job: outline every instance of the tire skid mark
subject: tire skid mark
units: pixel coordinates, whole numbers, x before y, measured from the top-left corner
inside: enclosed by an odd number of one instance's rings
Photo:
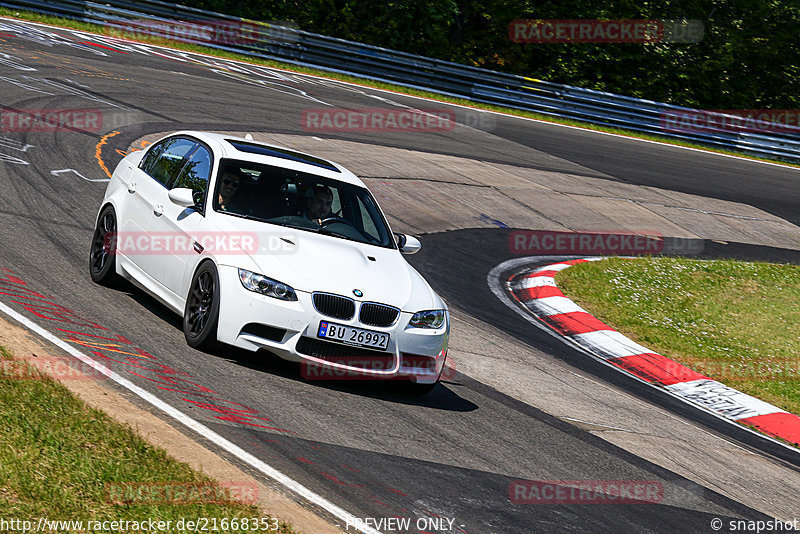
[[[18,277],[9,269],[2,269],[5,273],[0,278],[0,294],[11,296],[10,302],[20,306],[37,317],[52,322],[61,340],[84,347],[101,362],[105,363],[109,370],[113,367],[124,369],[128,372],[152,382],[160,389],[179,393],[181,400],[212,413],[213,418],[294,435],[293,431],[263,424],[272,420],[259,414],[258,410],[223,397],[219,392],[186,379],[192,378],[190,374],[159,363],[157,357],[136,346],[123,335],[114,333],[104,326],[81,316],[73,310],[57,303],[55,299],[28,288],[26,282]],[[155,373],[158,378],[152,378],[135,371]],[[199,401],[187,396],[199,396],[205,400]],[[113,358],[109,353],[129,356]],[[219,406],[213,402],[228,404],[232,406]]]
[[[62,31],[65,35],[39,30],[33,25],[26,24],[22,26],[17,22],[2,18],[0,29],[18,33],[15,37],[28,39],[43,43],[47,46],[64,45],[89,51],[97,55],[108,56],[103,50],[113,51],[123,54],[140,54],[146,56],[156,56],[167,59],[210,73],[216,74],[225,79],[233,79],[240,82],[258,86],[305,100],[309,100],[325,106],[332,105],[315,97],[313,93],[305,90],[300,86],[308,83],[312,84],[316,83],[314,77],[261,65],[227,59],[205,54],[185,51],[138,41],[71,29],[44,26]]]
[[[355,516],[297,482],[214,431],[147,391],[81,352],[77,350],[23,314],[18,312],[4,303],[0,301],[0,311],[41,337],[104,374],[128,390],[193,431],[206,438],[224,450],[230,453],[288,489],[344,521],[350,523],[357,521]],[[375,529],[368,525],[355,528],[366,534],[381,534]],[[12,275],[6,277],[5,282],[26,284],[27,283]],[[9,273],[14,273],[9,269],[2,269]],[[30,293],[36,292],[22,288]],[[5,280],[0,277],[0,283]],[[101,325],[101,329],[108,330]]]
[[[123,368],[129,373],[154,383],[160,389],[178,393],[180,400],[213,413],[212,418],[241,424],[246,427],[276,431],[275,437],[297,435],[296,431],[260,424],[271,420],[260,415],[256,409],[223,397],[216,391],[191,380],[192,374],[159,363],[156,356],[137,346],[127,338],[94,321],[81,316],[73,310],[60,304],[52,297],[29,288],[28,283],[8,268],[2,268],[0,274],[0,295],[11,297],[9,303],[17,305],[37,317],[54,323],[57,339],[82,347],[92,356],[104,375],[120,375],[119,369]],[[296,454],[284,457],[295,463],[310,467],[312,472],[322,481],[329,485],[366,493],[369,499],[386,507],[407,513],[412,512],[396,503],[387,503],[379,499],[379,495],[370,493],[376,489],[395,498],[400,497],[411,499],[410,495],[385,483],[372,480],[348,480],[347,472],[358,479],[362,471],[346,464],[340,464],[340,469],[319,462],[320,458],[313,458],[320,446],[306,443],[307,454],[297,454],[297,442],[288,443],[284,441],[264,437],[251,440],[263,455],[276,459],[282,457],[267,452],[260,442],[276,443],[294,449]],[[375,530],[367,528],[357,528],[363,532],[378,534]],[[146,376],[144,372],[154,373],[157,378]],[[435,515],[425,510],[419,511],[428,516]],[[233,407],[219,405],[212,402],[229,404]],[[458,532],[465,533],[464,529],[456,528]],[[9,307],[0,302],[0,308]]]
[[[295,454],[301,449],[314,449],[319,454],[327,454],[320,445],[315,445],[302,439],[298,441],[294,439],[290,442],[281,436],[275,436],[279,439],[268,439],[259,434],[259,438],[248,438],[254,447],[267,456],[288,460],[302,467],[306,473],[319,477],[330,486],[349,489],[365,499],[386,509],[384,517],[406,518],[410,520],[425,518],[433,518],[442,519],[444,516],[431,512],[419,505],[422,501],[384,482],[374,480],[368,473],[357,475],[352,474],[363,472],[349,465],[340,463],[337,467],[331,467],[327,456],[319,458],[312,456],[316,453],[310,452],[302,456]],[[281,457],[265,452],[273,449],[267,449],[262,443],[274,443],[278,445],[277,450],[281,452]],[[464,534],[468,532],[461,526],[454,526],[446,531]],[[424,534],[422,530],[417,531],[413,528],[405,532],[416,532]],[[399,500],[404,501],[409,508],[403,507]],[[380,500],[387,497],[389,502]],[[377,489],[381,494],[374,493]]]

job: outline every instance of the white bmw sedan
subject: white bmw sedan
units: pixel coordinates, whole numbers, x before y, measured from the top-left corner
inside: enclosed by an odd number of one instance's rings
[[[90,275],[95,282],[109,286],[119,276],[129,280],[181,315],[187,344],[205,350],[220,342],[254,351],[263,349],[289,360],[300,362],[304,377],[312,379],[401,379],[416,393],[429,392],[439,380],[446,360],[450,321],[445,303],[401,254],[415,253],[421,245],[416,238],[392,232],[373,196],[358,177],[341,166],[310,155],[233,136],[187,131],[167,136],[143,150],[126,155],[114,171],[97,217],[89,258]]]

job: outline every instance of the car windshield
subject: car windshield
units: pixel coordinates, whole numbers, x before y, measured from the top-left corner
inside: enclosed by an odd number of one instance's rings
[[[218,212],[280,225],[388,248],[395,246],[388,226],[369,191],[363,187],[294,170],[233,159],[224,159],[220,162],[213,199],[213,209]]]

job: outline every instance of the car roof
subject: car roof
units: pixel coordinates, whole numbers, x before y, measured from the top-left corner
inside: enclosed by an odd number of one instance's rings
[[[231,158],[296,170],[360,186],[366,187],[364,183],[352,172],[337,164],[316,156],[280,146],[235,136],[209,132],[184,130],[174,133],[167,137],[182,135],[196,138],[205,143],[221,158]]]

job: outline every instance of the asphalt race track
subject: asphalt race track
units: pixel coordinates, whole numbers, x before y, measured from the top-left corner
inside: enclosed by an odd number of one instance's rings
[[[454,375],[427,397],[409,398],[395,390],[359,383],[305,382],[298,367],[258,354],[229,350],[214,354],[193,351],[185,344],[179,318],[131,286],[113,290],[93,285],[86,270],[88,247],[107,176],[99,163],[111,170],[133,143],[147,136],[186,128],[320,137],[471,159],[541,171],[603,178],[751,205],[792,222],[800,222],[800,174],[794,170],[504,117],[492,117],[491,127],[461,127],[451,132],[410,133],[354,132],[330,134],[302,130],[301,111],[310,108],[442,107],[405,97],[264,70],[259,77],[167,52],[87,43],[82,39],[0,27],[0,106],[3,115],[41,108],[97,110],[103,117],[102,126],[78,124],[52,131],[20,132],[4,119],[0,140],[0,268],[75,314],[59,313],[12,302],[15,297],[2,293],[0,300],[89,353],[88,339],[108,341],[122,335],[130,346],[145,350],[158,364],[183,372],[179,385],[150,370],[112,363],[113,369],[357,517],[451,518],[453,531],[470,534],[552,532],[708,532],[711,518],[762,520],[772,517],[752,503],[771,500],[766,488],[749,488],[758,498],[747,504],[636,454],[543,409],[503,392],[467,372]],[[423,250],[410,259],[455,310],[473,317],[543,355],[615,389],[631,391],[638,403],[665,403],[663,399],[600,366],[577,361],[567,348],[533,331],[492,296],[485,283],[487,271],[508,258],[508,230],[480,220],[476,210],[474,228],[422,235]],[[659,502],[630,504],[516,504],[509,501],[509,486],[514,480],[565,480],[658,481],[664,489]],[[781,483],[798,486],[797,459],[783,449],[720,425],[692,409],[666,406],[694,430],[711,433],[778,466],[792,477]],[[708,244],[704,254],[799,262],[799,252],[767,247]],[[219,418],[218,408],[236,406],[238,417]],[[800,510],[784,510],[784,520],[800,516]],[[519,144],[532,149],[539,157],[517,151]],[[409,214],[389,212],[393,223]]]

